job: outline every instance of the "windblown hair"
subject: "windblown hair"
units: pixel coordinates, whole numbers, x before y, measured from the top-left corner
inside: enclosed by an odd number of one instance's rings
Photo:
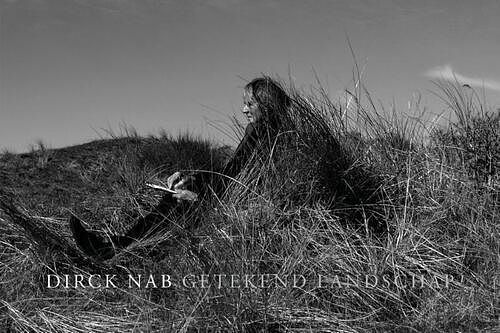
[[[282,87],[274,80],[268,77],[264,76],[252,80],[244,86],[245,91],[252,95],[264,115],[256,122],[248,124],[245,130],[245,135],[236,149],[231,160],[226,165],[222,173],[227,176],[235,177],[242,169],[256,149],[262,148],[267,142],[268,146],[275,140],[276,136],[280,130],[283,120],[291,103],[291,99]]]
[[[266,76],[254,79],[245,86],[245,90],[250,92],[252,94],[266,116],[268,117],[285,110],[289,108],[291,104],[291,99],[278,82]]]

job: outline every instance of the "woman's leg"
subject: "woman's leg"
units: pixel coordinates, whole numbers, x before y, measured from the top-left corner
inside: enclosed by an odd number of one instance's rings
[[[113,235],[108,238],[104,238],[95,233],[86,230],[79,219],[72,215],[70,218],[70,226],[74,239],[81,250],[88,255],[103,260],[110,259],[120,250],[128,246],[144,236],[154,227],[164,220],[165,216],[178,206],[177,200],[169,193],[164,196],[159,204],[153,212],[144,217],[139,218],[132,228],[128,232],[123,235]]]

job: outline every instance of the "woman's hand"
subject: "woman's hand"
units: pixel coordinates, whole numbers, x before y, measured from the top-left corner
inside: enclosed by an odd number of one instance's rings
[[[176,192],[176,193],[171,195],[179,201],[177,202],[186,201],[198,201],[198,194],[188,189],[188,187],[192,188],[195,180],[195,177],[191,175],[185,175],[178,171],[171,175],[167,180],[167,188]]]

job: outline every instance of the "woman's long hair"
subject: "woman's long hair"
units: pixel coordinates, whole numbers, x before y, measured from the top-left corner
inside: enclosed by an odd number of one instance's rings
[[[259,122],[265,122],[268,128],[272,128],[277,130],[283,118],[291,104],[291,99],[278,82],[266,76],[263,77],[255,78],[245,86],[245,90],[252,94],[259,106],[262,112],[262,118]]]

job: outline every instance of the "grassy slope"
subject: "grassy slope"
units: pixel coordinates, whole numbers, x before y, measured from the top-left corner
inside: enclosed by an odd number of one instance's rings
[[[0,218],[0,227],[3,231],[0,256],[1,295],[0,318],[2,325],[20,331],[99,332],[137,330],[183,330],[189,328],[221,327],[253,331],[266,328],[334,331],[393,330],[441,331],[494,329],[499,319],[498,289],[500,266],[498,162],[499,119],[486,114],[481,103],[459,87],[443,85],[444,96],[461,120],[449,129],[433,132],[431,142],[420,133],[421,124],[380,115],[357,100],[350,118],[340,117],[345,112],[320,92],[317,97],[291,92],[297,104],[287,123],[290,127],[263,161],[255,161],[256,168],[248,167],[238,180],[246,186],[232,184],[224,197],[201,208],[202,224],[173,241],[169,232],[158,235],[132,247],[112,260],[111,264],[127,267],[134,274],[165,273],[179,279],[187,274],[261,274],[265,273],[300,274],[312,279],[318,276],[387,276],[392,279],[413,274],[443,277],[447,274],[466,278],[443,289],[430,285],[421,288],[395,285],[372,288],[361,285],[339,288],[306,288],[236,289],[227,288],[204,290],[179,286],[169,289],[127,290],[49,290],[43,286],[43,276],[56,270],[51,257],[39,258],[6,216]],[[103,232],[119,232],[158,202],[157,193],[143,189],[146,180],[167,175],[179,169],[207,169],[222,163],[227,154],[206,142],[185,136],[178,138],[141,138],[133,135],[55,150],[40,147],[29,154],[18,155],[4,154],[0,160],[0,185],[14,194],[21,205],[42,224],[64,236],[70,237],[65,220],[68,208],[88,222],[90,227]],[[180,225],[191,225],[193,216],[176,219]],[[381,235],[377,227],[382,222],[390,231]],[[69,271],[78,272],[78,268],[70,266]]]

